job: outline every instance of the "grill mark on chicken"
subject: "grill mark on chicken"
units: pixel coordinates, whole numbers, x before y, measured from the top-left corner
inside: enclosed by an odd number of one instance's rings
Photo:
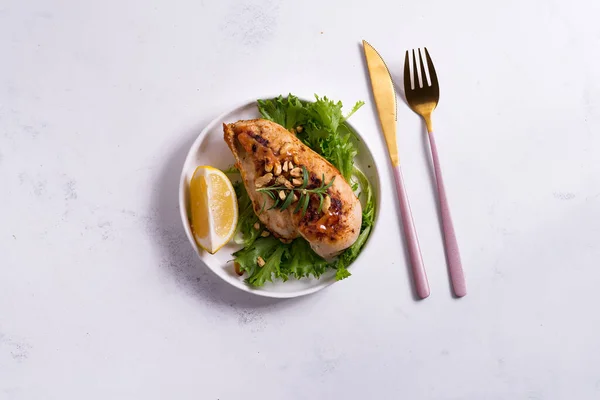
[[[309,177],[309,182],[311,182],[307,185],[307,189],[313,189],[321,186],[322,181],[321,180],[314,172],[310,172]]]
[[[246,134],[251,137],[263,146],[266,147],[268,147],[269,143],[269,141],[260,135],[255,133],[251,131],[247,131]]]
[[[335,197],[332,197],[331,199],[331,203],[330,210],[334,210],[332,212],[336,213],[340,213],[342,208],[342,203],[340,199]]]

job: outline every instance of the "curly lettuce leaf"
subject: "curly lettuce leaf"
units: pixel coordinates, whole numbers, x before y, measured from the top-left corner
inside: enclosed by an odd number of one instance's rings
[[[354,165],[354,159],[358,153],[358,149],[355,140],[355,135],[344,122],[346,119],[342,113],[342,103],[330,100],[326,97],[320,98],[316,95],[316,101],[310,104],[307,114],[309,118],[302,131],[298,136],[306,144],[321,155],[335,166],[346,180],[349,181],[352,174],[352,170]],[[347,115],[350,116],[364,104],[363,102],[357,102],[352,111]]]
[[[336,276],[335,274],[336,281],[339,281],[347,278],[351,276],[351,273],[347,270],[345,266],[339,266],[337,267]]]
[[[336,133],[343,123],[361,107],[365,104],[363,101],[356,102],[351,111],[345,116],[343,115],[342,110],[343,105],[341,101],[335,102],[329,99],[325,96],[321,98],[317,95],[315,95],[316,101],[312,103],[307,107],[309,119],[315,121],[326,130],[332,133]]]
[[[267,280],[271,282],[274,275],[277,278],[282,277],[280,270],[281,259],[286,249],[286,247],[282,245],[278,245],[272,253],[266,258],[262,257],[266,262],[264,266],[255,268],[253,274],[246,281],[251,285],[257,287],[263,286]]]
[[[313,251],[306,239],[300,238],[293,241],[291,245],[283,243],[271,236],[266,238],[259,238],[250,245],[234,253],[234,262],[238,264],[240,270],[248,274],[246,282],[256,287],[263,286],[266,281],[271,281],[274,277],[286,282],[290,276],[297,279],[312,276],[318,279],[330,265]],[[265,260],[265,264],[262,268],[257,265],[259,256]]]
[[[289,250],[289,256],[281,266],[281,270],[297,279],[311,276],[318,278],[323,274],[328,266],[328,262],[314,252],[307,241],[301,237],[293,241]]]
[[[304,123],[306,114],[306,108],[296,96],[289,94],[287,99],[282,97],[281,95],[274,99],[258,100],[258,108],[261,115],[265,118],[283,126],[288,130],[295,129],[300,125]]]
[[[344,121],[349,119],[356,111],[366,103],[363,101],[357,101],[350,112],[344,117]]]
[[[333,133],[337,131],[339,125],[343,120],[342,109],[343,105],[341,101],[336,102],[329,100],[326,96],[319,98],[316,94],[315,97],[316,101],[310,104],[308,108],[308,114],[310,119],[316,122],[326,130]]]
[[[349,181],[353,171],[354,165],[354,159],[358,153],[357,145],[353,141],[353,134],[347,126],[344,124],[340,126],[335,134],[328,135],[325,139],[321,140],[320,145],[323,157],[330,161],[334,165],[335,165],[347,181]]]
[[[235,263],[239,264],[239,269],[242,271],[247,273],[250,278],[257,272],[258,266],[257,261],[259,256],[266,260],[275,250],[283,245],[279,240],[271,236],[266,238],[259,238],[249,245],[233,253]]]

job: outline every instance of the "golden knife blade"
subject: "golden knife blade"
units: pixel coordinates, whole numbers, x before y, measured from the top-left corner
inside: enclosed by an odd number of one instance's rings
[[[363,39],[363,46],[369,72],[373,93],[380,122],[388,148],[390,158],[393,166],[397,166],[399,163],[396,134],[397,112],[396,95],[391,75],[384,61],[377,51],[367,42]]]
[[[417,295],[421,298],[429,297],[430,290],[425,270],[415,227],[399,163],[396,134],[397,113],[396,104],[396,95],[391,75],[382,58],[370,44],[363,40],[363,45],[372,86],[373,93],[380,122],[386,141],[393,168],[399,202],[412,270]]]

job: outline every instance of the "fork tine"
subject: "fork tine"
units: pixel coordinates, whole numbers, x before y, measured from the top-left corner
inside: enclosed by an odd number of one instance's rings
[[[429,54],[426,48],[424,48],[427,61],[428,65],[429,72],[431,84],[431,86],[435,88],[438,87],[438,81],[435,69],[433,63]]]
[[[416,89],[421,87],[419,81],[418,74],[418,70],[416,58],[414,49],[412,49],[413,63],[413,74],[414,88]]]
[[[417,49],[417,52],[419,55],[421,77],[422,83],[422,87],[425,87],[429,86],[427,80],[426,75],[424,62],[423,53],[421,50]]]
[[[410,68],[409,57],[409,53],[407,50],[405,54],[404,69],[404,87],[405,93],[411,90],[411,83]]]

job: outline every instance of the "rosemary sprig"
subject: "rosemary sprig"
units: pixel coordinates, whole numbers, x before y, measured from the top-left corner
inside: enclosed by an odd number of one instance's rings
[[[293,213],[296,213],[302,210],[302,218],[305,215],[309,204],[311,194],[315,195],[319,197],[319,205],[317,213],[321,212],[322,207],[324,200],[324,196],[327,195],[327,191],[333,184],[335,177],[333,177],[329,183],[325,184],[325,178],[323,173],[320,187],[306,189],[309,181],[309,174],[305,166],[302,166],[303,181],[301,186],[295,187],[291,189],[285,186],[268,186],[256,189],[258,192],[267,194],[275,203],[268,209],[279,209],[282,211],[288,208],[293,203],[294,195],[296,194],[298,198],[296,206]],[[282,191],[286,194],[283,200],[279,197],[279,192]]]

